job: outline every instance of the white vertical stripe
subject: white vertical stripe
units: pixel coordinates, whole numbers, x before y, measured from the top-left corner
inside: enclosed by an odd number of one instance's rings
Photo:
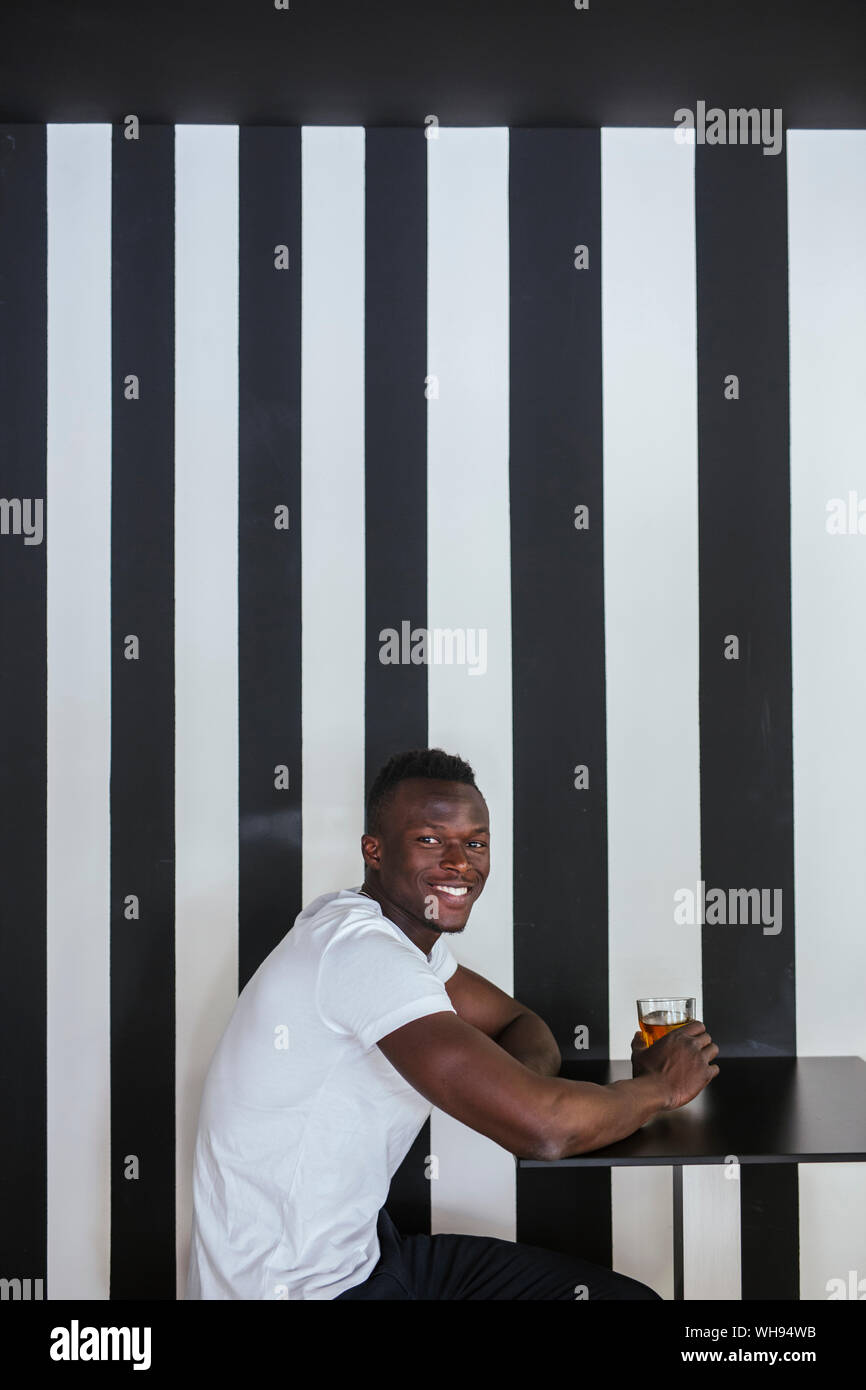
[[[714,1165],[684,1165],[683,1186],[684,1300],[741,1300],[740,1169],[736,1164]]]
[[[627,1058],[637,1024],[636,997],[658,993],[693,994],[701,1008],[701,927],[674,923],[674,892],[679,888],[695,888],[700,875],[697,373],[694,193],[694,145],[676,143],[670,130],[608,129],[602,130],[602,286],[605,603],[608,781],[610,1055]],[[668,1202],[647,1209],[645,1242],[670,1251]],[[640,1249],[627,1249],[628,1217],[613,1210],[620,1251],[627,1268],[641,1264]]]
[[[302,599],[303,847],[302,892],[304,905],[322,893],[362,882],[363,865],[360,847],[364,810],[364,658],[365,612],[364,532],[364,458],[365,134],[363,128],[302,127]]]
[[[428,143],[428,373],[438,380],[438,398],[428,401],[428,627],[486,631],[486,673],[470,675],[469,665],[432,663],[429,668],[429,743],[466,758],[473,767],[491,816],[491,871],[485,891],[472,912],[464,934],[450,941],[457,959],[513,993],[512,774],[508,440],[509,374],[508,134],[507,129],[441,129]],[[431,1116],[431,1146],[439,1161],[439,1176],[432,1184],[432,1230],[447,1231],[515,1239],[515,1160],[507,1151],[436,1109]]]
[[[179,125],[175,133],[176,178],[175,305],[176,322],[175,633],[176,691],[176,885],[177,1207],[178,1296],[184,1292],[189,1244],[192,1163],[202,1082],[237,996],[238,943],[237,476],[238,385],[238,127]]]
[[[109,1291],[110,1166],[109,902],[111,369],[111,125],[47,125],[47,133],[47,735],[47,1295],[52,1299],[107,1299]]]
[[[829,1164],[817,1162],[798,1164],[800,1235],[800,1300],[856,1299],[862,1301],[866,1296],[866,1164],[859,1162]]]
[[[866,803],[863,796],[863,768],[866,763],[866,653],[862,639],[866,568],[866,533],[831,534],[826,530],[831,499],[866,504],[864,379],[866,375],[866,261],[866,131],[789,131],[788,136],[793,742],[797,1045],[800,1055],[866,1055],[866,1028],[862,1006],[866,958],[861,906],[866,895]],[[800,1165],[801,1267],[802,1297],[825,1297],[824,1280],[858,1268],[864,1278],[863,1215],[866,1210],[866,1168],[852,1176],[843,1165]],[[837,1201],[837,1184],[843,1184],[853,1203],[845,1208]]]
[[[672,1254],[673,1245],[672,1170],[670,1166],[649,1165],[645,1166],[612,1166],[611,1172],[612,1244],[612,1269],[644,1283],[665,1299],[674,1299],[674,1288]]]

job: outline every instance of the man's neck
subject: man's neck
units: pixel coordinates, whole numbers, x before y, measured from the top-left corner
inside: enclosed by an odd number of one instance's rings
[[[412,943],[428,958],[442,930],[426,926],[414,920],[402,909],[377,893],[365,881],[360,890],[366,896],[378,903],[384,915],[405,934]]]

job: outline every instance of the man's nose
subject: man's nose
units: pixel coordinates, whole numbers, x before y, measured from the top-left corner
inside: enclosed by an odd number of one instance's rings
[[[466,868],[469,862],[465,848],[461,841],[448,841],[444,847],[441,862],[444,865],[461,870]]]

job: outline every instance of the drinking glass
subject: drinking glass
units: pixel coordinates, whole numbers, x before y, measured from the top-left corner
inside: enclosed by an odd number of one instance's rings
[[[684,1025],[695,1018],[695,999],[686,997],[655,997],[637,999],[639,1025],[645,1044],[649,1046],[668,1033]]]

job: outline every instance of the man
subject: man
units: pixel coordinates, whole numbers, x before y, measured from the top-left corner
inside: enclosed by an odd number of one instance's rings
[[[644,1284],[574,1257],[504,1240],[451,1234],[402,1236],[384,1208],[391,1180],[434,1105],[519,1156],[551,1159],[599,1148],[629,1135],[657,1112],[683,1106],[720,1070],[711,1062],[719,1050],[698,1021],[644,1049],[638,1032],[633,1042],[633,1079],[602,1086],[557,1077],[562,1057],[543,1020],[472,970],[456,964],[447,940],[463,931],[491,870],[488,810],[468,763],[439,749],[419,749],[396,755],[379,771],[368,797],[366,833],[360,839],[366,874],[361,887],[323,894],[308,905],[243,990],[209,1068],[203,1093],[194,1163],[194,1209],[187,1299],[658,1299]]]

